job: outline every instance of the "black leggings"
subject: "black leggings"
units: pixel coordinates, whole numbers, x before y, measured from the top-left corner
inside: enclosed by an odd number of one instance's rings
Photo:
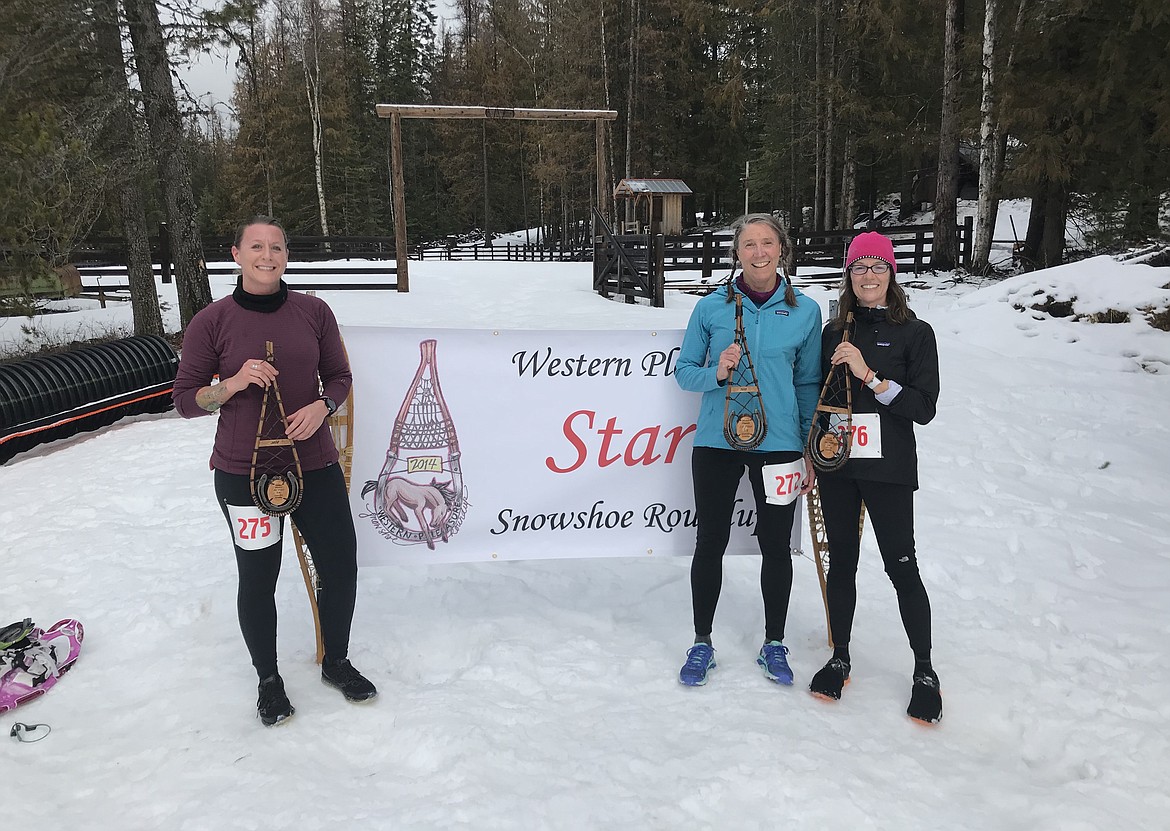
[[[765,641],[783,641],[793,575],[790,540],[796,501],[784,506],[766,503],[761,470],[765,464],[787,463],[802,458],[799,452],[759,452],[703,447],[693,447],[692,467],[697,523],[696,546],[691,566],[691,584],[695,632],[698,637],[710,637],[722,581],[722,560],[730,537],[737,487],[746,466],[755,499],[756,519],[754,532],[762,555],[760,580],[765,612]]]
[[[863,501],[878,544],[886,572],[896,591],[901,618],[916,660],[929,660],[931,648],[931,615],[929,599],[921,579],[915,554],[913,522],[913,490],[911,486],[859,480],[838,476],[826,476],[819,479],[819,490],[829,549],[829,569],[827,577],[827,596],[832,637],[835,646],[841,647],[849,645],[856,603],[856,578],[860,549],[858,522]]]
[[[317,599],[326,660],[337,660],[347,657],[351,623],[355,604],[357,580],[356,537],[341,465],[332,464],[322,469],[304,472],[304,494],[301,505],[290,515],[310,548],[321,586]],[[246,551],[235,544],[239,581],[237,602],[240,627],[254,666],[262,679],[277,670],[277,619],[275,593],[281,562],[284,520],[271,519],[280,524],[281,538],[266,548]],[[214,477],[216,496],[231,527],[228,505],[252,507],[248,476],[230,474],[215,470]]]

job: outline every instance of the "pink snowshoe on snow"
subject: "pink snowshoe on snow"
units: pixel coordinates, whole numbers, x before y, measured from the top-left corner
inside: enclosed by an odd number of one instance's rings
[[[84,629],[79,621],[72,619],[60,620],[46,631],[33,626],[30,619],[0,629],[0,713],[6,712],[43,694],[53,687],[62,673],[69,669],[78,656],[84,636]]]

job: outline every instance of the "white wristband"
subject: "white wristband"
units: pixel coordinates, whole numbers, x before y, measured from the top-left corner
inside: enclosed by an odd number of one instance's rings
[[[866,383],[866,386],[872,390],[879,386],[884,380],[875,372],[871,380]]]

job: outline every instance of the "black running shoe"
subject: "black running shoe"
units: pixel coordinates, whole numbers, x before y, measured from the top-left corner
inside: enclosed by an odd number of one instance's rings
[[[839,658],[833,658],[820,670],[813,677],[810,684],[810,691],[814,694],[828,699],[837,700],[841,698],[843,687],[847,683],[850,672],[850,664]]]
[[[286,694],[283,682],[279,674],[273,674],[259,681],[257,710],[260,719],[265,726],[274,726],[284,722],[293,716],[295,711]]]
[[[942,702],[938,677],[934,670],[927,670],[914,673],[911,699],[906,714],[915,719],[929,723],[935,723],[940,721],[942,713]]]
[[[373,698],[378,694],[375,686],[355,669],[346,658],[339,661],[322,663],[321,676],[323,682],[340,690],[347,700],[355,702],[365,701]]]

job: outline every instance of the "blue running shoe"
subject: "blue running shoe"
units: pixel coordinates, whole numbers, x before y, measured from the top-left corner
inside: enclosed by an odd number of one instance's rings
[[[794,680],[792,671],[789,666],[786,657],[789,651],[780,641],[771,641],[764,644],[761,648],[757,661],[768,678],[778,683],[786,685],[792,685]]]
[[[716,667],[713,646],[701,642],[693,645],[687,652],[687,659],[679,673],[679,680],[681,684],[689,686],[699,686],[707,683],[708,671]]]

